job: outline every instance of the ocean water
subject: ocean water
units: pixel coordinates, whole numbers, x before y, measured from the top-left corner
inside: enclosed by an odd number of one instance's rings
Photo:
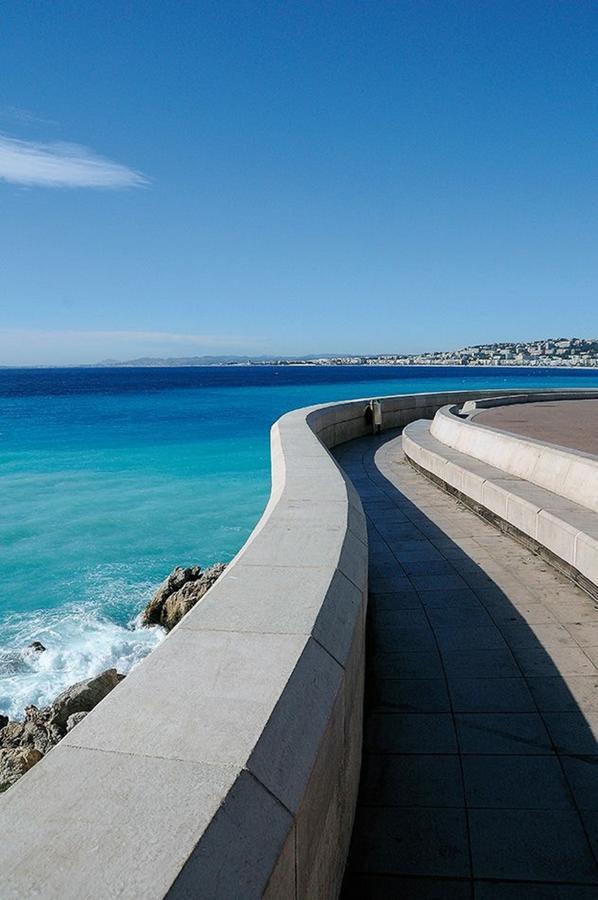
[[[565,370],[356,367],[237,367],[233,368],[0,370],[0,711],[18,717],[27,703],[46,704],[66,685],[113,665],[125,672],[161,640],[161,630],[140,628],[136,619],[156,586],[176,566],[229,560],[243,544],[260,515],[269,494],[269,426],[286,410],[314,403],[385,394],[452,389],[558,387],[598,387],[598,372]],[[26,648],[34,640],[41,640],[48,650],[39,655]]]

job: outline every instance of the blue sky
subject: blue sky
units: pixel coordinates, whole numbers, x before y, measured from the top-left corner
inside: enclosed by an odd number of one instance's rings
[[[146,355],[410,351],[461,346],[467,343],[569,334],[598,336],[598,272],[597,233],[598,8],[594,2],[419,0],[415,2],[136,2],[10,0],[3,8],[0,36],[0,364],[71,363]]]

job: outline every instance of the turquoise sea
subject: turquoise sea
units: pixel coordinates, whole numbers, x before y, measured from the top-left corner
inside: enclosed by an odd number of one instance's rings
[[[214,367],[175,369],[0,369],[0,712],[21,715],[26,703],[46,704],[67,684],[113,665],[125,672],[163,637],[158,629],[138,628],[136,618],[153,590],[174,566],[229,560],[244,542],[259,517],[269,493],[269,427],[284,411],[313,403],[384,394],[453,389],[598,386],[598,372],[566,370],[356,367]],[[33,639],[42,641],[48,651],[39,655],[26,649]]]

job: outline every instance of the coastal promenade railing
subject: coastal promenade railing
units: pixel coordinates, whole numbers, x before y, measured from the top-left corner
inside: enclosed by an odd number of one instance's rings
[[[368,399],[297,410],[284,416],[272,427],[272,494],[263,515],[247,543],[207,595],[130,675],[0,800],[0,893],[3,900],[42,897],[46,900],[129,898],[335,898],[339,892],[351,833],[360,771],[368,557],[365,519],[358,494],[326,449],[377,429]],[[419,418],[432,418],[440,406],[499,394],[498,390],[383,397],[379,406],[382,429],[401,427]]]

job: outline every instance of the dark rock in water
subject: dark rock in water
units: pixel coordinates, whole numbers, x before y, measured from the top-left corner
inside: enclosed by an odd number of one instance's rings
[[[25,708],[25,720],[31,722],[40,724],[49,722],[52,717],[53,712],[52,707],[39,708],[34,705],[30,705]]]
[[[38,749],[27,747],[22,747],[13,749],[0,749],[0,793],[14,783],[34,765],[42,758],[43,754]]]
[[[39,641],[33,641],[29,646],[28,644],[28,648],[40,653],[46,651],[46,647]]]
[[[33,705],[26,707],[24,722],[9,721],[7,716],[0,716],[0,793],[10,786],[60,741],[62,737],[87,715],[125,676],[117,673],[116,669],[109,669],[97,676],[75,684],[63,691],[49,707],[39,708]]]
[[[95,677],[84,680],[68,688],[55,699],[52,705],[52,723],[60,728],[65,728],[69,717],[77,712],[88,712],[96,706],[119,682],[119,677],[116,669],[112,668]]]
[[[63,735],[63,731],[55,725],[27,720],[23,723],[13,722],[4,727],[0,733],[0,745],[3,749],[34,748],[44,754],[60,741]]]
[[[205,594],[212,586],[224,571],[226,567],[223,563],[218,563],[202,571],[201,566],[194,566],[186,568],[177,567],[160,586],[145,609],[142,618],[143,625],[161,625],[169,632],[182,618]]]
[[[32,747],[38,750],[43,754],[53,747],[62,737],[64,733],[58,726],[50,721],[53,712],[51,708],[39,709],[33,705],[27,707],[25,711],[25,720],[21,722],[9,722],[0,731],[0,748],[15,749],[19,747]]]
[[[14,748],[19,746],[22,735],[23,735],[24,723],[15,721],[9,722],[0,730],[0,748]]]
[[[144,625],[151,625],[162,624],[161,619],[162,610],[165,602],[170,596],[181,588],[188,582],[199,580],[203,570],[200,566],[182,567],[179,566],[174,569],[166,579],[159,587],[146,607],[142,617],[142,621]]]
[[[67,720],[66,727],[66,733],[70,732],[75,726],[87,716],[88,712],[81,711],[70,715]]]

